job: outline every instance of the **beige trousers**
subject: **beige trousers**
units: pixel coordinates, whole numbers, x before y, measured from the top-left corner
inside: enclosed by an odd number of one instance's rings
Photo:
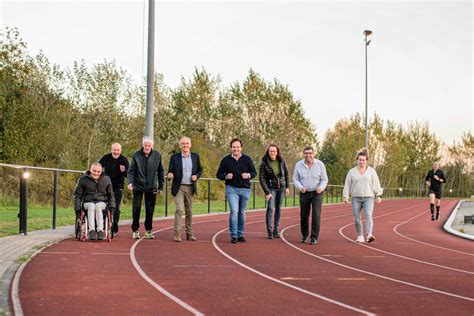
[[[185,215],[185,228],[187,236],[192,236],[192,205],[194,196],[192,186],[190,185],[181,185],[179,190],[176,196],[174,196],[174,201],[176,208],[174,226],[175,235],[181,235],[181,219],[184,213]]]

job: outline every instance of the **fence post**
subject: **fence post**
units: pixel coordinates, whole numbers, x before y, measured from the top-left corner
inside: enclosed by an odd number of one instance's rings
[[[168,215],[168,181],[169,180],[165,179],[165,217],[169,216]]]
[[[256,207],[256,200],[255,202],[256,196],[256,187],[255,182],[252,182],[253,188],[253,209],[257,208]]]
[[[53,189],[53,214],[52,229],[56,229],[57,210],[57,195],[58,177],[58,172],[56,171],[54,171],[53,176],[54,174]]]
[[[225,199],[224,204],[224,211],[227,212],[227,195],[225,191],[224,195]]]
[[[19,233],[22,234],[27,235],[27,219],[28,197],[28,179],[29,175],[28,170],[29,169],[25,168],[20,176],[20,208],[18,216],[19,216]]]
[[[331,187],[331,204],[334,204],[334,187]]]
[[[210,198],[211,186],[211,182],[210,180],[206,180],[208,181],[208,190],[207,194],[208,200],[208,215],[210,212],[210,205],[211,201]]]
[[[296,187],[297,186],[293,185],[293,206],[296,206]]]

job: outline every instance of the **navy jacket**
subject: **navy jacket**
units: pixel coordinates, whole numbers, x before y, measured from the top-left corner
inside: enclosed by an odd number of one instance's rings
[[[231,154],[226,156],[221,160],[219,168],[217,172],[216,177],[221,180],[225,180],[225,185],[229,185],[238,188],[250,188],[251,184],[250,179],[243,179],[241,175],[243,173],[248,173],[251,175],[251,179],[256,177],[257,173],[253,162],[251,158],[243,153],[238,161],[233,158]],[[225,178],[228,173],[233,173],[233,178],[229,180]]]
[[[174,197],[178,194],[183,175],[182,162],[182,152],[175,154],[170,157],[168,172],[172,173],[174,177],[173,177],[171,189],[171,193]],[[198,180],[202,174],[202,167],[200,161],[199,155],[195,153],[190,153],[192,162],[192,175],[196,175]],[[192,182],[193,193],[196,194],[197,192],[197,180]]]

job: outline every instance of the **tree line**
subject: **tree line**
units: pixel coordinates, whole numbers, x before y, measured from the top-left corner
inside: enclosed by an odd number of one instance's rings
[[[135,84],[128,72],[113,61],[105,61],[89,67],[82,59],[69,68],[63,68],[53,63],[42,53],[32,56],[17,29],[6,27],[0,47],[0,161],[6,163],[83,170],[110,150],[110,146],[114,141],[122,144],[125,156],[129,157],[139,148],[144,131],[146,90],[145,83]],[[193,150],[201,155],[205,177],[214,177],[220,158],[229,152],[229,140],[236,136],[244,141],[244,151],[258,163],[269,143],[278,144],[291,168],[301,157],[302,148],[307,145],[313,145],[320,158],[326,165],[331,184],[342,184],[347,170],[355,164],[355,151],[363,145],[364,129],[360,114],[340,120],[325,134],[323,143],[319,145],[316,128],[305,115],[301,102],[293,94],[287,85],[276,79],[267,80],[251,68],[243,81],[225,85],[219,76],[210,74],[203,68],[196,68],[188,78],[184,77],[176,88],[167,87],[162,74],[155,74],[155,147],[163,154],[165,168],[170,155],[178,150],[177,140],[184,134],[192,139]],[[385,121],[376,115],[370,122],[369,147],[370,161],[377,169],[384,186],[419,187],[423,185],[423,178],[433,161],[440,158],[441,143],[426,123],[411,123],[406,127],[391,121]],[[472,160],[474,144],[473,135],[469,132],[464,135],[460,142],[448,148],[450,159],[444,168],[449,179],[447,185],[461,195],[469,194],[472,183]],[[1,196],[8,198],[17,196],[18,178],[13,170],[0,167]],[[51,195],[52,186],[44,184],[45,179],[31,179],[30,197],[39,202],[48,200]],[[61,176],[61,201],[68,206],[78,175]]]

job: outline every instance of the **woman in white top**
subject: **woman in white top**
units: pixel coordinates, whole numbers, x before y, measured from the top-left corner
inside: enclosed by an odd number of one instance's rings
[[[349,170],[348,174],[347,174],[343,191],[344,203],[349,203],[349,196],[352,196],[352,208],[355,221],[355,226],[357,233],[357,237],[356,242],[364,242],[363,231],[361,221],[361,209],[364,209],[366,230],[367,238],[367,242],[372,242],[376,239],[373,234],[373,222],[372,217],[375,199],[376,203],[381,203],[381,196],[383,192],[378,176],[374,168],[367,165],[368,156],[366,148],[361,148],[357,154],[357,166]]]

